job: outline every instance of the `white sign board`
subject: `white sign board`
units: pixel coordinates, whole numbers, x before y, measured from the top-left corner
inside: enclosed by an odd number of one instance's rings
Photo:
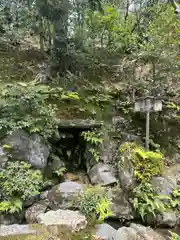
[[[135,104],[134,108],[135,112],[150,112],[155,111],[155,112],[163,110],[162,109],[162,102],[163,101],[154,99],[148,98],[144,99],[138,99],[135,103]]]

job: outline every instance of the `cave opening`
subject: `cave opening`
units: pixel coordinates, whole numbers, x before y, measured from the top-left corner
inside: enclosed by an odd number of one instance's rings
[[[75,119],[77,120],[70,120],[62,121],[59,125],[59,138],[53,141],[52,146],[52,153],[56,156],[64,163],[67,170],[70,171],[82,170],[87,172],[87,164],[93,159],[93,155],[92,154],[89,150],[89,145],[84,138],[82,134],[83,132],[88,131],[92,131],[98,128],[102,127],[102,122],[98,122],[91,120],[79,120]]]
[[[60,159],[64,161],[68,170],[73,171],[77,169],[81,169],[86,170],[85,157],[86,144],[87,144],[82,135],[83,130],[78,128],[70,128],[72,129],[66,128],[68,129],[60,129],[60,133],[59,131],[61,137],[59,141],[57,141],[55,146],[56,148],[55,153]]]

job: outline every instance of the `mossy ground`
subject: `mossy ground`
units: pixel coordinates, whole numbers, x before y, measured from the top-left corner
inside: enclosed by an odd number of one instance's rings
[[[0,88],[6,85],[6,84],[10,84],[18,82],[25,82],[27,83],[35,80],[37,75],[40,71],[37,64],[41,64],[45,59],[45,55],[40,52],[39,49],[35,48],[32,46],[26,46],[22,45],[21,47],[10,47],[3,43],[0,47]],[[73,101],[73,102],[66,101],[68,102],[60,103],[59,104],[57,112],[57,117],[62,119],[83,118],[83,112],[80,111],[79,101],[77,102]],[[61,80],[61,85],[58,81],[58,87],[61,86],[64,88],[64,85]]]
[[[59,229],[59,234],[49,233],[51,231],[48,231],[43,227],[39,225],[36,225],[31,227],[32,229],[36,229],[37,233],[37,234],[22,235],[8,236],[0,237],[0,240],[85,240],[83,239],[90,240],[96,240],[97,238],[93,235],[95,231],[95,227],[93,227],[90,225],[85,229],[77,233],[72,233],[71,231],[62,229]]]
[[[29,51],[28,49],[26,50],[13,49],[7,48],[0,46],[0,85],[2,86],[8,83],[11,83],[19,81],[26,82],[30,81],[34,78],[37,73],[38,68],[37,67],[38,61],[40,64],[42,57],[39,52],[34,49],[34,50]]]

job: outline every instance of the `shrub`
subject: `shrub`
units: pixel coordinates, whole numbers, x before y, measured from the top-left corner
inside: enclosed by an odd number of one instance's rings
[[[79,210],[89,218],[89,217],[92,218],[96,217],[97,220],[101,220],[102,221],[109,216],[113,215],[112,214],[111,209],[111,202],[106,193],[104,188],[100,187],[87,187],[83,192],[79,194],[78,202],[78,206]]]
[[[19,210],[21,207],[20,201],[26,200],[35,195],[38,194],[43,182],[43,178],[41,173],[39,170],[35,170],[31,169],[31,165],[25,162],[8,162],[6,168],[3,169],[0,173],[0,185],[3,197],[5,200],[0,203],[0,211],[11,211],[15,211],[11,209],[14,207]]]
[[[39,85],[35,85],[30,83],[27,84],[23,83],[15,83],[17,84],[7,85],[1,89],[0,93],[1,101],[0,111],[1,115],[0,124],[0,130],[1,134],[5,134],[18,129],[24,129],[31,133],[34,132],[40,133],[43,137],[47,138],[51,136],[57,128],[57,125],[55,117],[55,111],[56,109],[55,104],[50,104],[50,100],[52,100],[56,90],[56,96],[59,89],[53,89],[48,86]]]

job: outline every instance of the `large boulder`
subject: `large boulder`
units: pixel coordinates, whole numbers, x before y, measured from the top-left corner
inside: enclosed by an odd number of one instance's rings
[[[34,203],[39,201],[40,199],[40,194],[36,194],[38,195],[31,196],[29,199],[25,200],[23,204],[25,208],[29,207],[34,204]]]
[[[3,143],[9,145],[12,149],[12,158],[18,160],[22,161],[26,161],[32,165],[33,167],[41,169],[45,168],[47,164],[47,160],[49,155],[49,149],[48,147],[40,135],[36,134],[29,135],[29,134],[22,130],[19,130],[15,131],[10,135],[6,137],[3,141]]]
[[[163,213],[156,216],[156,224],[158,227],[162,227],[171,228],[175,227],[178,222],[178,214],[175,213],[177,212],[163,212]]]
[[[136,180],[134,176],[134,169],[131,163],[130,162],[128,166],[128,164],[126,165],[121,165],[120,163],[119,167],[119,171],[118,174],[121,188],[123,189],[125,193],[131,193],[136,186]]]
[[[92,184],[99,184],[103,186],[108,186],[117,184],[117,178],[115,176],[115,171],[112,165],[109,164],[99,163],[94,166],[93,166],[89,172],[89,174],[90,180]]]
[[[48,229],[48,231],[49,231],[55,235],[58,235],[60,229],[64,228],[71,231],[79,231],[87,227],[87,222],[86,217],[79,212],[80,211],[61,210],[58,210],[56,211],[50,211],[46,213],[43,213],[38,216],[38,222],[41,224],[45,225]]]
[[[175,182],[177,182],[177,184],[180,184],[180,164],[174,164],[176,165],[172,165],[171,167],[166,168],[164,172],[164,176],[165,176],[172,180],[174,179]]]
[[[108,164],[112,164],[116,159],[118,155],[119,151],[119,143],[117,139],[111,139],[108,135],[108,133],[106,133],[105,132],[104,141],[101,148],[100,153],[100,160],[104,163]]]
[[[172,191],[176,188],[177,188],[180,175],[180,165],[178,164],[174,165],[165,169],[162,176],[154,177],[152,178],[152,182],[151,182],[153,186],[156,190],[159,195],[166,195],[170,197],[171,197]],[[149,219],[148,223],[151,224],[152,221],[157,223],[155,224],[160,227],[168,227],[170,228],[175,227],[178,221],[178,216],[176,213],[176,211],[168,211],[157,215],[155,218],[156,219]]]
[[[155,190],[156,189],[158,194],[162,195],[166,195],[170,196],[173,189],[177,187],[177,183],[176,178],[169,178],[165,176],[161,176],[157,177],[153,177],[152,180],[152,184],[154,188],[155,186]]]
[[[146,227],[139,225],[135,224],[131,224],[131,226],[129,227],[123,227],[118,230],[115,234],[114,240],[158,240],[165,240],[165,238],[160,235],[152,229],[148,227]]]
[[[172,194],[173,189],[177,188],[178,184],[179,184],[180,174],[180,164],[175,164],[177,165],[174,165],[165,169],[162,176],[152,178],[152,184],[157,190],[158,194],[168,195],[168,196]]]
[[[77,183],[77,182],[70,181],[68,182],[64,182],[60,184],[55,186],[48,192],[47,196],[48,204],[50,207],[50,208],[55,210],[60,209],[67,209],[72,207],[72,203],[76,201],[78,193],[82,192],[84,188],[82,184]]]
[[[117,240],[140,240],[137,238],[137,234],[135,230],[131,228],[127,227],[123,227],[119,229],[118,229],[116,233],[115,234],[114,239]]]
[[[45,213],[46,209],[47,209],[47,205],[43,202],[38,202],[40,203],[36,203],[34,204],[26,210],[25,215],[26,222],[29,224],[33,224],[38,222],[37,219],[38,215],[42,214],[40,213]]]
[[[113,187],[115,188],[110,188],[108,191],[108,195],[112,202],[112,206],[113,217],[123,220],[132,220],[133,218],[133,212],[132,207],[129,202],[128,202],[122,189],[118,187]]]
[[[165,240],[165,238],[151,228],[149,227],[145,227],[139,224],[134,224],[133,222],[130,226],[130,228],[134,229],[136,231],[138,238],[136,239],[143,240],[157,240],[155,239],[161,240]]]
[[[95,227],[97,227],[95,237],[96,235],[97,239],[110,240],[114,240],[114,236],[116,232],[116,229],[115,229],[108,224],[104,223],[105,224],[100,224]]]
[[[119,152],[118,163],[118,173],[120,184],[121,187],[126,194],[132,193],[132,191],[136,186],[136,180],[134,176],[134,171],[133,160],[134,156],[130,146],[128,148],[129,143],[127,143],[127,149]],[[123,144],[122,146],[121,144],[120,148],[122,147],[124,148]]]

